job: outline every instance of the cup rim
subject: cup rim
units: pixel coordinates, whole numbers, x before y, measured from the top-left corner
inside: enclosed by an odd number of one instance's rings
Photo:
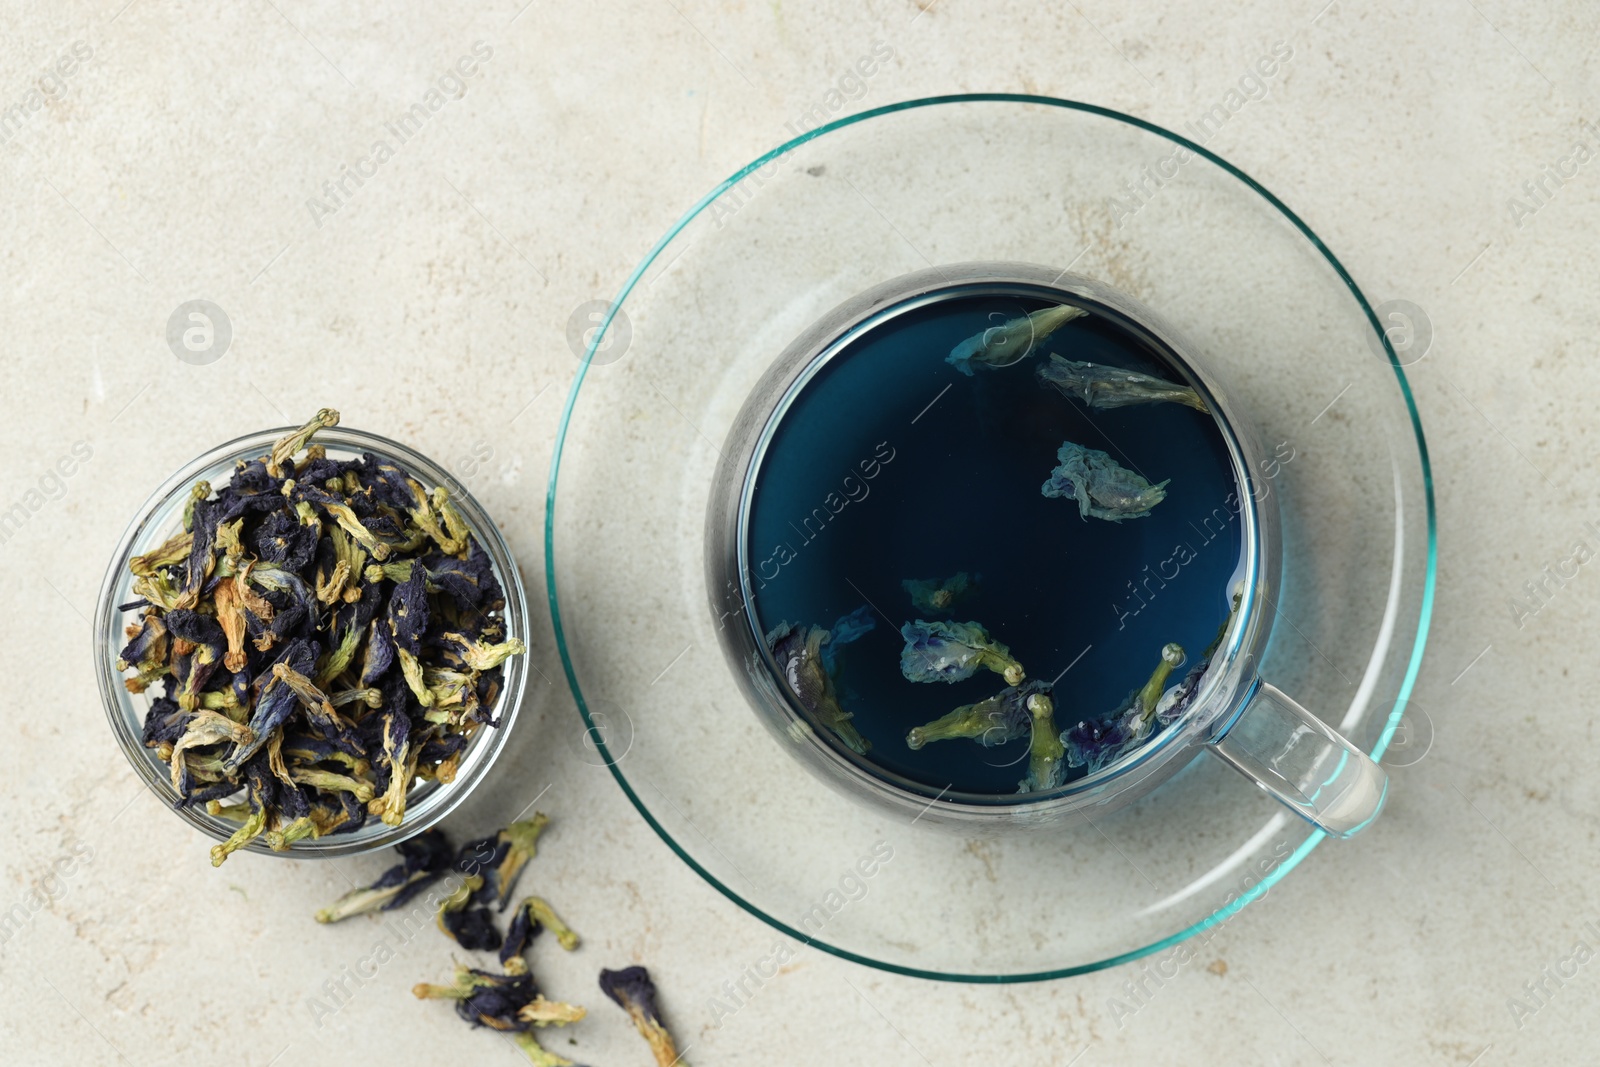
[[[122,646],[122,625],[133,613],[119,611],[120,590],[127,586],[128,562],[140,548],[172,533],[171,510],[205,471],[267,453],[275,441],[299,427],[287,426],[246,433],[213,447],[182,466],[155,488],[134,513],[110,558],[95,609],[93,632],[98,689],[114,737],[141,782],[186,822],[217,841],[227,841],[235,826],[194,807],[176,807],[167,764],[144,744],[130,717],[135,708],[114,661]],[[237,851],[297,859],[345,857],[370,853],[399,844],[436,825],[454,811],[488,774],[500,754],[523,702],[529,677],[526,654],[507,659],[501,690],[489,712],[499,725],[481,728],[464,749],[457,775],[450,783],[426,782],[409,790],[404,822],[394,827],[371,818],[357,831],[296,841],[283,851],[272,851],[259,836]],[[371,452],[395,460],[425,484],[444,485],[487,555],[505,595],[503,616],[508,636],[528,640],[528,603],[519,567],[499,529],[471,493],[443,467],[408,446],[373,432],[340,425],[318,430],[313,442],[336,452]]]

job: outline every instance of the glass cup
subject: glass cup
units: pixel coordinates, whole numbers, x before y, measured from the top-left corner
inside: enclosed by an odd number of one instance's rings
[[[219,841],[227,841],[238,825],[193,807],[176,808],[179,797],[171,784],[169,766],[142,743],[142,723],[159,686],[141,695],[128,692],[114,663],[126,642],[123,629],[139,614],[119,607],[136,600],[128,564],[134,556],[150,551],[181,530],[183,510],[192,484],[203,479],[220,486],[229,479],[237,462],[263,456],[293,426],[252,433],[216,447],[177,471],[151,495],[123,536],[105,574],[94,618],[95,657],[99,686],[113,734],[136,773],[157,796],[189,824]],[[438,823],[454,810],[487,775],[513,725],[527,682],[526,655],[506,659],[501,692],[489,713],[500,725],[478,730],[464,749],[456,776],[450,783],[427,781],[412,786],[402,824],[393,827],[372,816],[356,831],[296,841],[286,851],[274,853],[259,836],[241,850],[296,858],[349,856],[373,852],[398,844]],[[492,520],[464,488],[440,466],[410,448],[378,435],[339,426],[319,430],[314,439],[333,459],[351,459],[367,451],[395,461],[427,487],[443,485],[487,555],[505,595],[504,618],[507,638],[528,639],[528,609],[521,577],[509,549]]]
[[[879,285],[833,309],[789,345],[762,378],[735,419],[718,467],[707,516],[705,565],[719,641],[747,700],[808,768],[839,789],[905,815],[963,826],[998,821],[1046,826],[1081,812],[1111,810],[1148,793],[1203,751],[1210,752],[1316,827],[1333,836],[1350,837],[1374,820],[1387,794],[1387,776],[1369,756],[1262,676],[1259,667],[1272,632],[1283,567],[1283,528],[1272,483],[1275,467],[1232,391],[1169,322],[1137,301],[1094,279],[1028,263],[970,263],[918,271]],[[756,618],[748,529],[755,480],[766,448],[789,404],[816,372],[860,333],[919,303],[953,294],[1027,296],[1072,304],[1111,319],[1178,369],[1206,401],[1230,455],[1242,540],[1238,607],[1186,711],[1167,728],[1115,762],[1046,794],[1004,797],[933,790],[888,773],[815,728],[771,656]]]

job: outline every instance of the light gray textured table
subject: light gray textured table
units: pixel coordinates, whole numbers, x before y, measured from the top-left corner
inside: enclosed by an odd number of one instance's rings
[[[1411,371],[1434,460],[1441,546],[1436,620],[1418,693],[1436,735],[1426,759],[1399,770],[1384,818],[1356,842],[1323,848],[1167,979],[1138,964],[1074,980],[1003,988],[925,984],[805,953],[719,1028],[706,1008],[723,980],[766,952],[772,933],[698,881],[643,824],[604,772],[570,758],[575,716],[542,618],[533,655],[544,673],[494,787],[451,825],[477,832],[506,804],[540,799],[555,820],[539,855],[543,890],[587,938],[581,953],[541,957],[546,986],[592,1005],[593,1017],[551,1046],[593,1065],[647,1064],[649,1053],[592,986],[599,965],[649,964],[693,1063],[1477,1063],[1588,1063],[1600,1048],[1596,826],[1591,582],[1586,560],[1600,545],[1592,488],[1597,317],[1589,249],[1600,229],[1594,18],[1583,6],[1442,0],[1400,12],[1349,0],[1137,13],[1109,3],[1011,6],[967,0],[801,5],[690,2],[325,5],[269,0],[210,6],[155,0],[10,4],[0,22],[0,220],[6,289],[0,512],[20,504],[24,518],[5,527],[1,668],[10,685],[0,843],[0,1058],[7,1062],[434,1064],[454,1055],[519,1056],[407,992],[446,973],[449,947],[428,933],[374,962],[378,925],[311,926],[309,913],[347,886],[335,866],[240,856],[213,872],[202,841],[142,790],[108,737],[88,661],[88,618],[114,538],[150,487],[206,445],[325,404],[465,470],[539,591],[543,486],[561,402],[577,363],[565,337],[573,309],[606,295],[684,207],[819,107],[830,115],[935,92],[1006,90],[1088,99],[1180,130],[1225,97],[1258,56],[1287,41],[1293,59],[1208,143],[1279,194],[1328,240],[1372,298],[1413,300],[1432,320],[1432,349]],[[215,301],[232,322],[229,350],[204,368],[179,362],[167,344],[168,316],[191,299]],[[444,97],[416,129],[388,127],[443,80]],[[844,74],[881,41],[895,54],[869,79]]]

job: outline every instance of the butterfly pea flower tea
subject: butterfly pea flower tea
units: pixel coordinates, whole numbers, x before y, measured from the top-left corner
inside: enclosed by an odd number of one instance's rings
[[[714,598],[720,627],[747,627],[761,652],[744,662],[771,679],[752,684],[797,706],[797,721],[844,759],[898,787],[1010,803],[1037,799],[1135,754],[1188,711],[1237,606],[1234,594],[1248,563],[1232,434],[1181,357],[1117,310],[1043,284],[931,284],[856,317],[841,334],[819,340],[776,398],[757,392],[740,419],[761,426],[749,455],[725,461],[721,478],[738,483],[735,550],[742,561],[783,560],[782,567],[743,567]],[[891,455],[864,498],[841,502],[835,488],[863,456]]]

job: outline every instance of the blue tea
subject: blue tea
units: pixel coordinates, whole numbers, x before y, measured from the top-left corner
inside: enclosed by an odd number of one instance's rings
[[[819,735],[890,780],[954,794],[1035,798],[1134,752],[1182,714],[1230,617],[1244,540],[1234,457],[1206,399],[1174,355],[1117,312],[1042,287],[965,288],[918,296],[873,317],[825,349],[773,416],[753,471],[744,517],[748,609],[778,672]]]

